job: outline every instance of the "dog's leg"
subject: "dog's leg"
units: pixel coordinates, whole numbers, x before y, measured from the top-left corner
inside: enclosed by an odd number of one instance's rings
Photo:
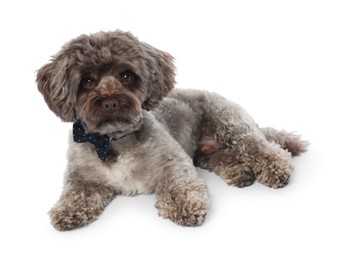
[[[199,105],[199,109],[203,109],[203,119],[201,125],[202,136],[216,136],[216,140],[223,148],[214,153],[208,154],[202,154],[197,153],[194,159],[197,166],[210,170],[215,172],[224,178],[228,184],[239,187],[244,187],[252,184],[255,179],[267,186],[276,188],[285,186],[288,182],[290,174],[293,169],[290,158],[290,154],[273,141],[268,141],[265,135],[247,112],[239,105],[213,94],[206,94]],[[295,143],[296,138],[286,135],[284,145],[286,146]],[[268,137],[276,138],[275,132],[269,131]],[[301,150],[294,149],[295,154]]]
[[[285,186],[288,182],[292,169],[290,151],[294,156],[306,150],[307,143],[300,140],[297,136],[283,132],[279,132],[269,129],[260,129],[249,114],[239,105],[213,93],[194,91],[176,90],[172,93],[171,97],[188,104],[195,113],[199,115],[200,121],[198,128],[200,134],[198,142],[201,142],[205,136],[210,137],[215,137],[215,141],[218,145],[218,149],[214,149],[210,154],[202,151],[197,148],[194,157],[195,165],[216,173],[225,179],[228,184],[239,187],[244,187],[252,184],[256,179],[267,186],[276,188]],[[280,148],[288,149],[286,151]]]
[[[281,149],[277,144],[268,142],[265,140],[252,138],[249,143],[245,140],[239,149],[231,150],[224,149],[219,151],[214,154],[208,155],[196,156],[195,160],[195,164],[200,167],[216,173],[222,177],[231,186],[243,187],[251,185],[256,179],[261,183],[267,186],[275,188],[279,188],[284,186],[288,183],[290,175],[293,169],[291,162],[291,155],[286,151]]]
[[[186,226],[197,226],[202,224],[206,216],[209,200],[208,190],[206,185],[203,180],[199,179],[195,170],[191,166],[191,169],[180,170],[180,173],[175,171],[171,172],[168,169],[165,175],[160,181],[159,185],[157,187],[156,192],[158,199],[156,206],[161,217],[168,218],[179,225]]]
[[[248,153],[254,156],[254,162],[252,168],[257,180],[261,183],[269,187],[276,188],[280,188],[288,184],[290,176],[294,168],[291,163],[291,154],[283,149],[277,144],[262,140],[257,140],[255,144],[250,146]]]
[[[242,155],[233,154],[229,153],[223,149],[211,155],[198,154],[194,159],[195,165],[201,168],[215,173],[223,178],[229,185],[234,186],[241,188],[248,186],[254,183],[255,179],[256,179],[252,169],[252,158]]]
[[[49,213],[51,218],[51,223],[56,229],[61,231],[73,229],[90,223],[97,219],[104,209],[107,204],[112,201],[116,194],[111,188],[89,182],[77,181],[68,181],[63,188],[63,192],[59,200]]]

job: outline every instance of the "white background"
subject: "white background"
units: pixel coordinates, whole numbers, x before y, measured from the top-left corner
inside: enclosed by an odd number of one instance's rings
[[[353,1],[334,0],[262,1],[141,1],[126,0],[106,1],[1,1],[0,8],[1,133],[0,232],[0,259],[325,259],[354,259],[355,223],[354,202],[355,194],[354,145],[354,95],[350,92],[355,86],[355,10]],[[49,111],[36,87],[35,72],[67,41],[81,34],[117,28],[132,32],[140,39],[172,54],[176,59],[178,87],[204,89],[215,91],[244,106],[260,125],[298,132],[312,143],[308,153],[294,160],[295,170],[290,184],[284,189],[274,190],[258,184],[242,189],[230,187],[214,174],[200,171],[201,178],[206,179],[212,200],[208,218],[201,228],[183,228],[157,216],[154,196],[119,197],[108,206],[99,220],[86,227],[68,232],[58,232],[52,228],[47,212],[60,195],[67,142],[67,133],[72,125],[63,123]]]

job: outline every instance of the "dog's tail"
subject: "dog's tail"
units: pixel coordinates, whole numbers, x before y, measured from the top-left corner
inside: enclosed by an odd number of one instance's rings
[[[281,146],[281,148],[282,148],[290,152],[292,156],[298,156],[303,153],[307,152],[307,148],[310,144],[309,142],[301,139],[300,136],[293,133],[285,132],[287,131],[280,131],[270,127],[266,127],[268,128],[261,128],[261,130],[269,142],[275,142]]]

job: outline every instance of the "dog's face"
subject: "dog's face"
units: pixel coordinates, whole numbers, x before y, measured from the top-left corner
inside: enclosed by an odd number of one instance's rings
[[[147,95],[147,88],[138,75],[127,65],[120,64],[108,66],[105,70],[99,71],[95,69],[91,69],[84,74],[81,80],[77,94],[77,100],[74,106],[76,115],[83,123],[86,128],[91,132],[107,133],[118,132],[125,132],[133,129],[140,124],[142,117],[142,105],[146,99]]]
[[[45,65],[38,71],[37,76],[38,89],[43,95],[50,109],[64,121],[69,122],[80,120],[88,132],[98,132],[104,134],[116,132],[126,132],[138,126],[142,119],[142,109],[149,110],[157,106],[162,98],[167,95],[174,85],[174,68],[172,56],[140,41],[129,33],[116,31],[114,32],[101,32],[90,35],[83,35],[67,43],[58,54],[54,56],[50,63]]]

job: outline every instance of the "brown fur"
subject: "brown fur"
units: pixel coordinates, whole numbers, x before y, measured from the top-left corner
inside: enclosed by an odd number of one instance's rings
[[[141,76],[143,89],[134,92],[142,98],[142,104],[143,108],[148,110],[152,109],[158,105],[160,100],[173,88],[175,81],[175,71],[171,55],[156,49],[149,45],[141,42],[135,37],[129,33],[125,33],[117,31],[109,34],[102,32],[98,33],[94,36],[82,35],[66,44],[58,54],[53,57],[52,61],[44,66],[38,71],[37,76],[38,88],[43,95],[50,109],[64,121],[71,122],[76,119],[74,106],[76,102],[77,95],[82,77],[87,73],[99,73],[103,70],[117,70],[127,69],[131,69]]]
[[[71,181],[66,184],[64,193],[54,208],[49,212],[52,217],[52,225],[59,230],[67,230],[91,223],[93,221],[100,215],[108,203],[112,201],[116,195],[116,193],[112,188],[94,183],[79,181]]]
[[[277,188],[285,186],[288,182],[292,171],[291,156],[305,152],[308,144],[296,135],[270,128],[260,128],[241,107],[213,93],[193,90],[173,90],[175,73],[172,56],[140,41],[129,33],[114,31],[80,36],[66,44],[52,60],[38,71],[37,78],[38,87],[50,109],[65,122],[80,121],[87,134],[96,133],[110,138],[110,148],[106,160],[102,161],[96,153],[95,146],[90,143],[76,143],[70,134],[67,169],[65,173],[63,192],[56,204],[50,212],[53,226],[59,230],[66,230],[89,224],[99,216],[109,202],[118,194],[131,195],[146,193],[155,193],[157,197],[156,207],[159,215],[180,225],[193,226],[202,224],[207,214],[209,202],[207,186],[197,175],[192,158],[197,166],[216,172],[232,186],[243,187],[250,185],[256,180],[269,187]]]

